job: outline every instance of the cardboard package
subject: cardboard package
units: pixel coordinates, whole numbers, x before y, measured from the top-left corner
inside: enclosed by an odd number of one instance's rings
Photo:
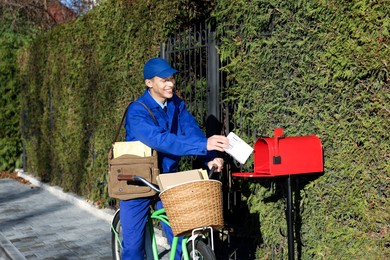
[[[160,174],[157,178],[157,182],[161,191],[161,192],[169,188],[170,187],[180,184],[191,181],[200,180],[208,180],[208,175],[206,170],[199,169],[195,169],[195,170],[184,171],[175,173],[168,173]]]

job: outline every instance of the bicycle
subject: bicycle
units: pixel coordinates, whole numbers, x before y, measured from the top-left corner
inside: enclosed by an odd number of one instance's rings
[[[184,236],[182,242],[182,260],[199,259],[216,260],[214,249],[213,228],[209,226],[207,227],[201,227],[193,230],[191,236]],[[164,208],[153,211],[150,208],[146,228],[147,234],[146,249],[147,259],[159,260],[157,243],[154,231],[153,222],[154,219],[162,221],[170,226],[170,224]],[[120,209],[118,209],[115,214],[111,226],[111,231],[112,249],[113,259],[121,259],[122,248],[121,241]],[[148,186],[154,190],[159,194],[161,191],[151,183],[139,176],[135,175],[127,175],[125,180],[132,181],[136,181]],[[173,260],[175,255],[178,244],[178,237],[174,237],[172,242],[169,256],[169,260]],[[204,233],[207,229],[210,235],[208,245],[204,241],[205,238]],[[211,176],[214,170],[213,166],[208,174]]]

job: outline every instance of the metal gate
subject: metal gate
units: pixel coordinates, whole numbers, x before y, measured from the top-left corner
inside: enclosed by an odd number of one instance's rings
[[[200,126],[206,133],[207,137],[217,134],[227,135],[230,131],[229,126],[237,124],[232,123],[230,113],[235,107],[223,102],[223,89],[225,85],[225,75],[220,69],[221,65],[216,46],[218,42],[216,38],[215,28],[210,25],[199,25],[169,37],[168,41],[161,44],[160,49],[160,56],[170,62],[172,66],[181,72],[175,76],[176,80],[176,92],[186,103],[187,108],[195,117]],[[235,211],[238,207],[240,203],[240,193],[235,188],[231,178],[231,171],[234,164],[229,158],[225,158],[225,170],[221,177],[223,183],[225,220],[235,222],[235,219],[239,218]],[[228,259],[236,259],[235,254],[235,250],[223,253],[229,254]],[[231,237],[229,232],[224,232],[223,236]],[[197,167],[196,162],[192,161],[192,167]],[[230,242],[230,238],[226,239]]]
[[[176,76],[176,92],[180,97],[186,101],[187,108],[196,118],[201,128],[205,130],[207,137],[217,134],[221,134],[222,128],[221,117],[221,98],[220,94],[223,83],[219,74],[220,63],[216,47],[215,30],[211,25],[199,25],[189,29],[178,33],[170,37],[167,42],[161,44],[160,56],[170,62],[176,69],[180,71]]]

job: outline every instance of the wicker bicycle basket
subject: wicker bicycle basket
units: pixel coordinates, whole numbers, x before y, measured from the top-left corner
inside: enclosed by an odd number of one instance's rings
[[[181,236],[190,235],[193,229],[206,226],[211,226],[216,229],[220,229],[224,226],[222,199],[222,183],[214,180],[199,180],[185,183],[171,187],[162,192],[160,196],[171,226],[174,236]]]

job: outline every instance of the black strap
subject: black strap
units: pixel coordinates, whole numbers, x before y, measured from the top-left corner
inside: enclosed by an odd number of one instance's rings
[[[126,116],[129,106],[134,102],[136,102],[142,104],[148,111],[153,120],[153,121],[157,122],[153,114],[149,108],[143,103],[139,101],[134,101],[130,102],[125,111],[123,115],[117,130],[114,138],[112,142],[113,145],[116,141],[120,133],[123,123],[124,119]]]

